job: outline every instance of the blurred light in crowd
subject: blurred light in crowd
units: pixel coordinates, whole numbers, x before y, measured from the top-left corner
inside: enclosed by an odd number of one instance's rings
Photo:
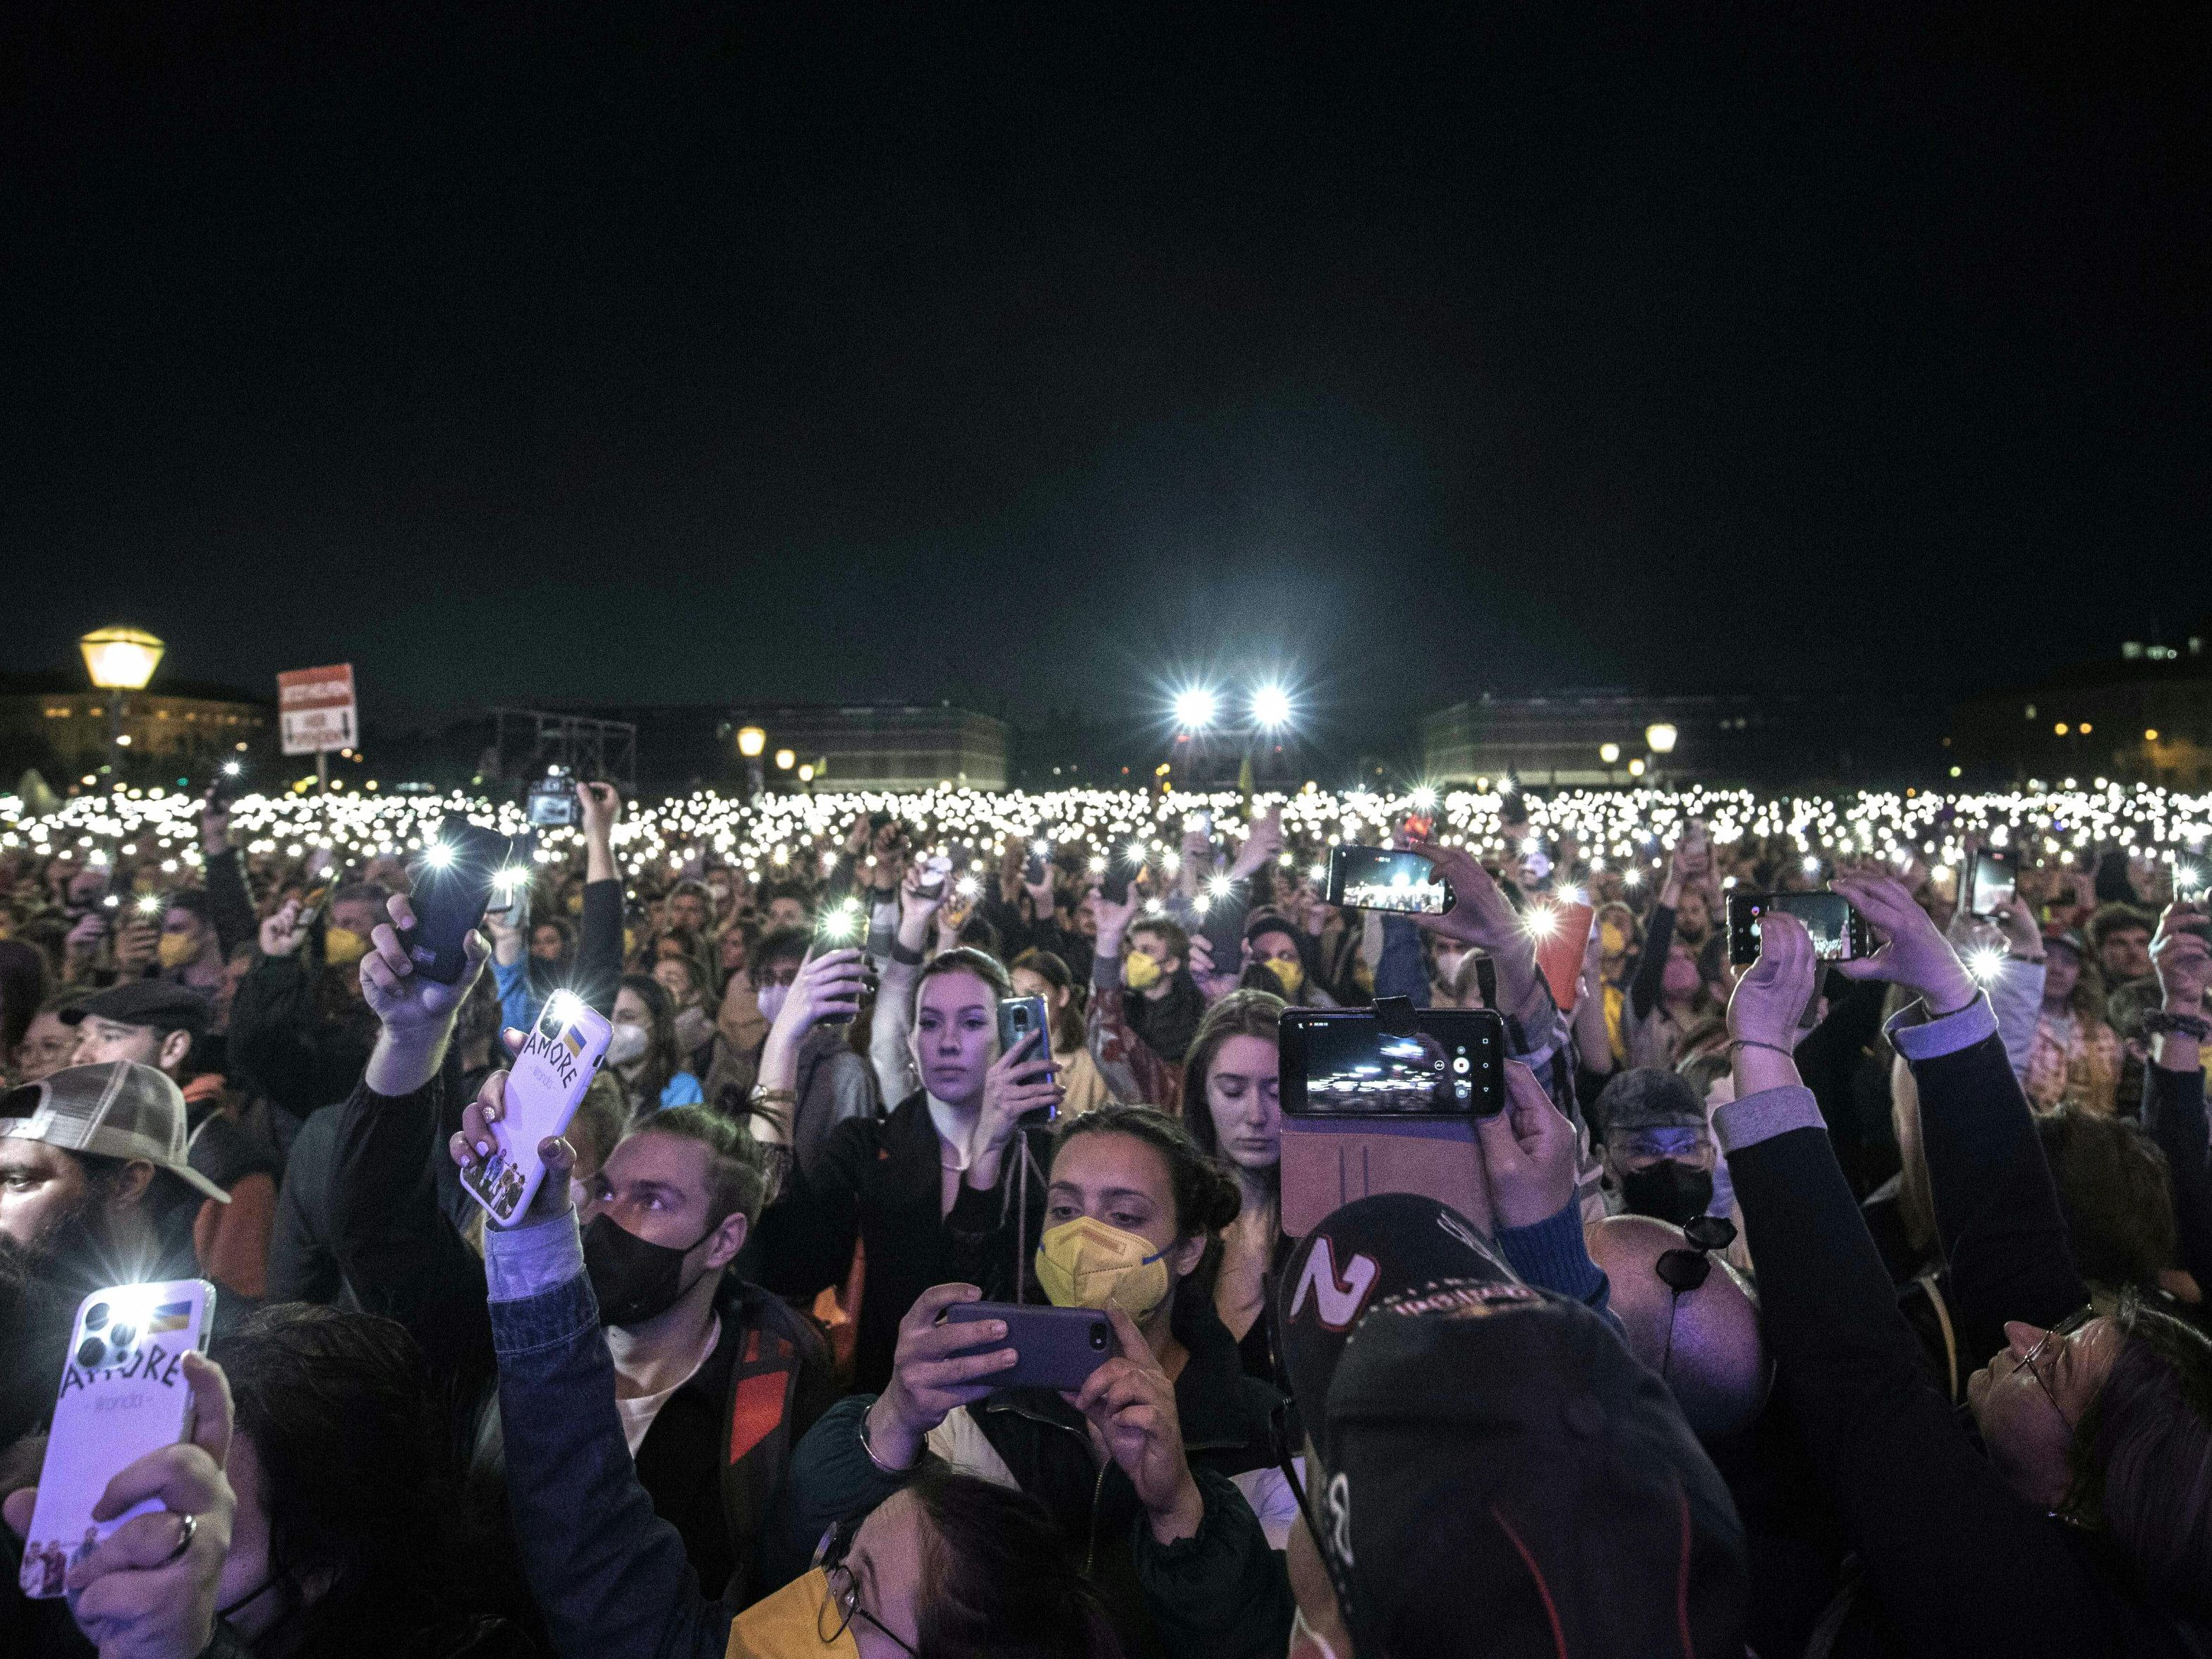
[[[1981,947],[1969,951],[1966,964],[1974,979],[1985,983],[1994,979],[2008,957],[2004,950],[1992,947]]]

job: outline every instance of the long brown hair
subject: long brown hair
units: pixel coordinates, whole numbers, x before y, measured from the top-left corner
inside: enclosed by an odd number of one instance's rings
[[[1186,1056],[1182,1109],[1184,1125],[1197,1145],[1212,1158],[1220,1157],[1220,1148],[1207,1097],[1207,1079],[1214,1057],[1223,1044],[1233,1036],[1251,1036],[1278,1046],[1279,1020],[1287,1005],[1282,997],[1260,989],[1239,989],[1222,998],[1209,1008],[1199,1024]]]
[[[1067,1000],[1052,1014],[1051,1047],[1064,1053],[1083,1047],[1085,1036],[1085,1011],[1084,1000],[1067,965],[1057,954],[1034,946],[1022,951],[1010,964],[1010,972],[1026,969],[1037,975],[1055,990],[1069,992]]]

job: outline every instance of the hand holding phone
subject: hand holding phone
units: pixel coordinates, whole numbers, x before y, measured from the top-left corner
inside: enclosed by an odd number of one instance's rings
[[[220,1372],[199,1359],[211,1321],[216,1290],[203,1279],[112,1285],[87,1296],[76,1311],[35,1496],[23,1515],[22,1493],[10,1499],[9,1518],[26,1536],[20,1581],[24,1595],[36,1600],[62,1596],[70,1570],[112,1559],[102,1547],[119,1533],[158,1531],[161,1549],[174,1546],[179,1523],[165,1515],[163,1469],[142,1468],[144,1460],[186,1439],[198,1439],[216,1462],[207,1491],[192,1492],[218,1512],[212,1547],[217,1563],[228,1544],[228,1513],[219,1503],[220,1460],[228,1449],[230,1415]],[[110,1494],[124,1498],[125,1508],[95,1519]],[[207,1474],[188,1461],[179,1477]]]
[[[1014,1363],[992,1378],[995,1388],[1044,1388],[1069,1393],[1081,1389],[1091,1375],[1121,1351],[1109,1317],[1101,1310],[981,1302],[951,1304],[944,1313],[947,1327],[1003,1324],[1004,1337],[981,1339],[1014,1350]]]
[[[425,851],[409,899],[410,921],[402,924],[402,944],[413,973],[447,987],[459,983],[467,965],[468,944],[484,914],[502,872],[515,863],[513,838],[462,819],[448,818],[442,823],[436,840]]]
[[[563,1134],[606,1053],[613,1032],[610,1022],[569,992],[551,995],[515,1058],[499,1092],[499,1112],[489,1126],[489,1151],[461,1161],[459,1186],[500,1226],[510,1226],[526,1212],[548,1172],[539,1149],[544,1140]]]

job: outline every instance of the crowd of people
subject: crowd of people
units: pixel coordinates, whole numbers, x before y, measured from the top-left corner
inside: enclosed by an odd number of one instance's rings
[[[2212,1167],[2205,1105],[2212,928],[2193,881],[2206,804],[2118,788],[2044,798],[1768,802],[1723,794],[1325,796],[1188,805],[1146,795],[635,804],[589,782],[472,933],[458,981],[429,979],[409,951],[433,816],[415,803],[118,792],[0,829],[0,1486],[21,1572],[0,1589],[0,1652],[63,1656],[994,1655],[1391,1659],[1444,1654],[1793,1656],[2212,1653]],[[1283,1218],[1286,1013],[1382,1006],[1502,1015],[1507,1108],[1472,1123],[1477,1176],[1463,1203],[1382,1190],[1296,1231]],[[182,1280],[216,1287],[187,1437],[116,1475],[89,1548],[22,1552],[79,1305],[113,1285]],[[558,995],[610,1022],[605,1056],[520,1214],[491,1224],[468,1188],[498,1158],[511,1054]],[[1347,840],[1422,853],[1455,900],[1441,915],[1329,904],[1328,848]],[[1112,1342],[1079,1389],[1002,1384],[1024,1362],[1006,1303],[1097,1312]],[[1834,891],[1869,927],[1868,953],[1828,961],[1793,916],[1770,909],[1750,962],[1729,946],[1729,893]],[[2018,888],[1978,916],[1960,894],[1962,857],[2010,842]],[[1002,1049],[1000,1002],[1039,998],[1046,1028]]]

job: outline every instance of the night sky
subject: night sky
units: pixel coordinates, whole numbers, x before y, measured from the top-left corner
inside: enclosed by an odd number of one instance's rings
[[[1124,715],[1188,674],[1281,672],[1333,720],[1404,716],[1480,687],[1985,686],[2185,629],[2212,603],[2212,9],[2193,3],[1955,19],[1917,4],[1886,25],[1807,16],[1841,8],[1490,7],[1186,15],[1131,8],[486,8],[434,34],[398,28],[383,8],[10,7],[0,155],[0,567],[9,571],[0,668],[64,668],[84,628],[127,619],[171,641],[167,673],[267,690],[276,668],[351,658],[374,720],[532,697],[653,702],[938,696]]]

